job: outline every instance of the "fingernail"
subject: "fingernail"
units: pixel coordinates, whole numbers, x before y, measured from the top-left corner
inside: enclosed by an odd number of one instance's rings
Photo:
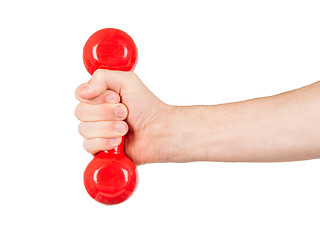
[[[124,132],[126,128],[125,123],[123,122],[116,122],[115,125],[115,129],[119,132]]]
[[[108,94],[110,95],[107,95],[106,99],[107,103],[117,103],[117,99],[116,98],[113,94]]]
[[[115,116],[118,118],[122,118],[126,117],[126,109],[124,107],[120,106],[119,105],[116,109],[115,107],[114,113],[115,111]]]
[[[121,138],[112,138],[114,139],[110,139],[110,143],[114,146],[116,146],[120,144]]]

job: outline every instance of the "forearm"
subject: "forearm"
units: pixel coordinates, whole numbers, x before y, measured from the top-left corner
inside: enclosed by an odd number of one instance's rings
[[[310,159],[320,157],[320,129],[318,125],[320,121],[320,81],[306,87],[274,96],[249,100],[247,101],[210,106],[171,107],[168,119],[168,130],[165,136],[170,143],[167,151],[166,160],[176,162],[203,161],[244,162],[258,162],[291,161]]]

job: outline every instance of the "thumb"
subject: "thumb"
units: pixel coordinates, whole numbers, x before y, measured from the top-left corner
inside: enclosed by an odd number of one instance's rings
[[[97,69],[92,76],[92,77],[88,83],[83,85],[79,91],[79,96],[84,99],[88,99],[86,100],[92,99],[98,96],[107,90],[112,90],[116,92],[121,96],[122,91],[125,86],[126,79],[128,79],[128,76],[133,73],[131,72],[113,71],[102,69]]]

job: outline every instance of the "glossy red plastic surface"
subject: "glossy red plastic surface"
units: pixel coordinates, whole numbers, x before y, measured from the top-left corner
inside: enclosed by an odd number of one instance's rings
[[[86,189],[90,196],[99,202],[105,204],[117,204],[124,201],[130,197],[135,189],[138,180],[138,176],[136,167],[132,160],[125,156],[123,149],[123,140],[121,145],[115,149],[111,150],[112,151],[99,152],[89,164],[84,173],[84,184]]]
[[[120,145],[116,148],[109,151],[99,152],[88,165],[84,172],[84,184],[87,191],[91,197],[101,203],[111,205],[121,203],[130,197],[135,190],[138,180],[138,174],[135,164],[124,153],[124,136]],[[83,52],[83,61],[88,72],[92,74],[99,68],[111,70],[129,71],[133,71],[137,62],[137,48],[130,36],[121,30],[111,28],[107,28],[96,32],[89,38],[84,47]]]
[[[98,68],[112,70],[129,71],[133,71],[136,65],[137,61],[137,48],[134,42],[130,36],[126,33],[118,29],[108,28],[97,31],[93,34],[87,41],[84,47],[83,52],[83,58],[84,64],[88,72],[92,75]]]

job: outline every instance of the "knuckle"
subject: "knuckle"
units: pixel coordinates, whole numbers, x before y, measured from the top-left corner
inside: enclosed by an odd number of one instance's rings
[[[134,78],[136,78],[137,80],[138,77],[136,73],[134,72],[129,72],[131,73],[131,77]]]
[[[122,82],[123,87],[128,88],[129,88],[137,84],[139,84],[140,80],[138,76],[133,72],[125,72],[125,75]]]
[[[94,79],[98,81],[99,81],[103,80],[106,76],[108,71],[104,69],[97,69],[94,73],[92,77],[92,79]]]
[[[74,113],[76,117],[79,121],[81,118],[81,113],[82,103],[80,103],[76,106],[75,111]]]
[[[85,135],[85,131],[84,124],[82,121],[78,126],[78,131],[81,136],[84,136]]]
[[[136,77],[135,73],[134,73],[130,71],[126,72],[122,72],[122,75],[123,73],[121,80],[122,78],[123,83],[129,82],[135,79],[136,78],[135,75]]]
[[[84,140],[83,143],[83,148],[88,152],[90,152],[89,143],[88,145],[88,140]]]
[[[77,87],[74,92],[74,96],[78,101],[78,91],[79,87]]]
[[[85,139],[83,142],[83,148],[88,152],[92,154],[94,154],[98,152],[99,151],[100,151],[99,145],[96,144],[99,142],[99,139]]]
[[[84,84],[79,85],[75,90],[74,94],[76,99],[79,100],[80,100],[79,95],[79,93],[80,89],[87,83],[82,83]]]
[[[134,72],[130,71],[126,71],[125,73],[128,78],[132,78],[136,76],[136,74]]]
[[[135,81],[139,80],[139,79],[136,73],[132,72],[128,72],[128,77],[130,80],[131,81]]]

